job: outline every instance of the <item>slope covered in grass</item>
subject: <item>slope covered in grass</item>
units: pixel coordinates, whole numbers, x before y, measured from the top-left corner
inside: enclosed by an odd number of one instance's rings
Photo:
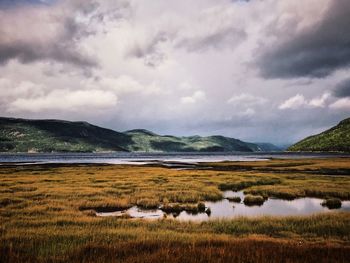
[[[35,120],[4,118],[0,118],[0,152],[7,152],[83,152],[106,151],[125,151],[124,147],[132,142],[130,136],[107,129],[95,126],[85,122],[72,122],[57,120]]]
[[[334,127],[321,133],[320,134],[308,137],[288,148],[289,151],[301,151],[310,152],[314,151],[327,152],[350,152],[350,118],[347,118]]]
[[[130,135],[135,144],[130,146],[128,150],[135,151],[143,151],[147,152],[158,151],[165,152],[169,151],[178,152],[194,152],[198,151],[207,152],[216,152],[239,151],[248,152],[259,151],[259,147],[254,144],[244,142],[237,139],[220,136],[214,136],[202,137],[198,136],[182,137],[177,137],[168,135],[164,136],[158,135],[146,130],[132,130],[125,133]]]

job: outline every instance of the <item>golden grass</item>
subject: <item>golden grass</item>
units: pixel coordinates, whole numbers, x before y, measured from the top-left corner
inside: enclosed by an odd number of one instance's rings
[[[302,196],[314,196],[350,199],[350,177],[344,174],[350,167],[350,160],[340,158],[329,160],[274,160],[269,162],[227,163],[211,164],[213,170],[175,170],[157,167],[146,167],[122,165],[44,165],[5,167],[0,167],[0,262],[155,262],[159,261],[176,262],[321,262],[346,262],[350,253],[350,213],[333,213],[304,217],[290,217],[239,218],[232,220],[218,220],[199,223],[181,222],[170,219],[154,221],[133,220],[120,218],[101,218],[94,216],[93,210],[111,210],[125,208],[135,204],[145,207],[153,207],[161,205],[198,209],[203,205],[197,205],[206,200],[217,200],[223,197],[219,187],[226,185],[233,188],[244,185],[244,190],[251,193],[272,196],[285,196],[291,198]],[[340,171],[341,175],[334,175],[336,171]],[[324,171],[331,171],[331,176]]]

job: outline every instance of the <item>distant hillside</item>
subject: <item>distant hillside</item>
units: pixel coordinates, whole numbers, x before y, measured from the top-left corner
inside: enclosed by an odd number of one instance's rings
[[[260,151],[269,152],[276,152],[281,151],[283,150],[279,147],[273,144],[269,143],[253,143],[256,145],[260,148]]]
[[[130,136],[107,129],[92,125],[85,122],[73,122],[57,120],[34,120],[7,118],[0,118],[0,152],[83,152],[106,151],[126,151],[125,147],[132,142]]]
[[[162,136],[143,129],[138,129],[127,131],[122,133],[92,125],[86,122],[74,122],[58,120],[35,120],[8,118],[0,118],[0,152],[95,152],[118,151],[163,152],[225,152],[240,151],[244,152],[269,151],[276,146],[269,144],[257,144],[244,142],[237,139],[220,136],[210,136],[206,137],[194,136],[188,137]]]
[[[146,151],[144,152],[160,151],[169,152],[167,151],[180,152],[193,152],[197,151],[206,152],[218,152],[237,151],[250,152],[258,150],[258,146],[254,144],[247,143],[236,139],[220,136],[216,136],[202,137],[198,136],[184,137],[178,137],[166,135],[167,136],[161,136],[145,130],[131,130],[124,133],[130,135],[135,143],[129,147],[129,151]]]
[[[308,137],[297,143],[288,148],[289,151],[301,151],[310,152],[314,151],[323,152],[350,152],[350,118],[347,118],[334,127],[321,133],[320,134]]]

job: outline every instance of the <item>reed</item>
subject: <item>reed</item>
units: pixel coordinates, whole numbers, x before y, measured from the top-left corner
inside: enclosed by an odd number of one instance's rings
[[[346,262],[350,253],[350,218],[347,212],[335,212],[305,217],[281,217],[237,218],[233,220],[214,220],[200,223],[184,222],[168,219],[152,221],[123,218],[103,218],[95,216],[95,211],[119,209],[124,209],[134,205],[149,207],[155,206],[175,208],[179,210],[202,211],[205,200],[217,200],[223,198],[219,186],[224,183],[228,185],[243,182],[252,182],[244,191],[265,197],[289,194],[296,197],[316,195],[325,199],[334,198],[348,200],[350,195],[350,176],[317,174],[328,169],[345,171],[350,168],[349,158],[328,160],[273,160],[269,162],[227,163],[212,164],[213,169],[201,170],[185,170],[181,171],[163,168],[121,165],[43,165],[5,167],[0,167],[0,262],[155,262],[159,261],[178,262]],[[237,165],[250,168],[244,171],[237,169]]]

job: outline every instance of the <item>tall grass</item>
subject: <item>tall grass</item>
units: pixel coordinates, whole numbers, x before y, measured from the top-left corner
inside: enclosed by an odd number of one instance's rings
[[[121,209],[136,205],[147,207],[161,206],[196,211],[203,210],[203,201],[222,199],[222,193],[218,187],[223,184],[232,184],[241,185],[241,182],[254,182],[243,190],[256,194],[262,193],[267,196],[290,194],[300,197],[317,192],[321,198],[334,197],[335,192],[344,199],[348,198],[350,190],[350,177],[308,174],[303,171],[329,168],[336,169],[337,164],[344,169],[350,166],[349,159],[335,159],[331,162],[327,160],[309,160],[301,165],[297,165],[298,173],[287,171],[292,165],[277,165],[285,162],[296,163],[300,161],[271,161],[272,169],[280,172],[262,172],[258,169],[246,171],[187,170],[181,171],[162,168],[119,165],[73,165],[0,167],[0,262],[155,262],[159,261],[180,262],[346,262],[350,253],[350,218],[348,213],[330,213],[306,217],[287,217],[237,218],[233,220],[215,220],[201,223],[181,222],[169,219],[153,221],[118,218],[104,218],[96,217],[94,211]],[[256,163],[257,168],[262,167],[269,168],[267,163]],[[252,162],[239,165],[253,166]]]

